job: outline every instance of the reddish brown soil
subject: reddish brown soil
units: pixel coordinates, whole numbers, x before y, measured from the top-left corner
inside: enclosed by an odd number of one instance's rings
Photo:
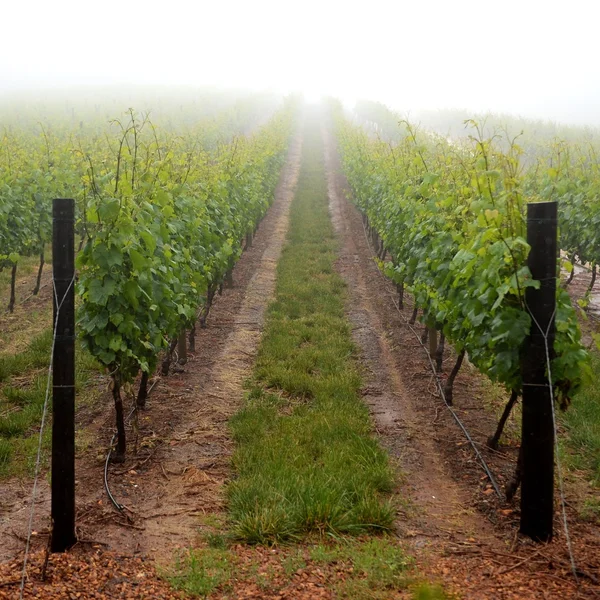
[[[125,508],[120,514],[108,500],[103,485],[104,462],[114,425],[113,409],[107,391],[100,410],[84,410],[84,421],[92,420],[84,431],[90,446],[78,453],[76,466],[78,538],[131,555],[151,556],[160,562],[172,560],[175,549],[192,545],[198,536],[199,516],[219,512],[223,502],[223,484],[229,476],[230,439],[226,419],[238,409],[243,397],[243,381],[249,375],[261,333],[264,311],[274,291],[276,266],[287,231],[288,214],[298,175],[301,141],[299,136],[292,146],[273,205],[260,225],[251,247],[244,252],[234,271],[234,285],[217,298],[209,316],[208,327],[197,331],[196,350],[183,369],[157,382],[148,401],[148,405],[129,429],[129,456],[125,464],[109,466],[109,482],[112,493]],[[0,523],[0,560],[10,559],[23,550],[29,515],[32,482],[14,480],[0,483],[2,516]],[[46,544],[50,503],[48,481],[42,476],[37,495],[33,543],[34,550]]]
[[[158,382],[129,442],[138,442],[127,463],[110,467],[110,485],[117,499],[127,507],[123,516],[108,503],[102,484],[103,459],[113,431],[113,416],[107,392],[99,414],[92,410],[80,416],[91,444],[78,455],[78,530],[82,542],[65,557],[51,557],[46,585],[39,582],[48,525],[49,499],[46,481],[42,482],[35,519],[34,554],[26,598],[168,598],[177,597],[160,581],[146,557],[167,563],[176,549],[196,544],[208,517],[222,517],[224,484],[228,479],[231,444],[226,421],[241,403],[243,382],[251,367],[260,335],[264,309],[273,292],[276,263],[286,231],[287,213],[298,169],[299,145],[295,145],[276,202],[234,271],[234,288],[226,289],[213,308],[207,329],[198,331],[195,354],[182,371]],[[397,311],[394,286],[379,272],[364,234],[360,215],[345,198],[346,188],[330,136],[325,136],[331,214],[340,239],[339,271],[348,283],[348,312],[365,377],[364,397],[371,409],[376,433],[391,455],[398,472],[396,535],[399,543],[416,559],[415,578],[439,581],[460,597],[475,599],[591,598],[599,594],[600,536],[597,529],[577,521],[573,510],[569,514],[581,584],[579,592],[569,571],[563,536],[557,519],[555,542],[543,547],[518,538],[518,500],[510,505],[495,495],[468,444],[439,398],[423,349],[406,322],[412,310]],[[316,564],[304,556],[305,566],[284,574],[284,561],[305,548],[257,548],[235,546],[235,575],[228,588],[214,595],[221,598],[335,598],[333,589],[350,575],[345,566]],[[513,470],[516,449],[506,445],[496,453],[485,448],[485,440],[495,429],[495,420],[481,403],[485,391],[477,373],[467,365],[455,384],[455,407],[503,487]],[[30,481],[1,483],[0,559],[13,560],[0,565],[0,597],[15,598],[30,494]],[[410,598],[410,591],[390,592],[388,598]],[[449,353],[444,364],[447,372],[455,357]]]
[[[558,512],[555,525],[555,542],[545,547],[534,545],[517,536],[519,513],[518,497],[511,505],[496,495],[469,444],[439,397],[426,353],[408,323],[413,308],[410,304],[402,311],[398,309],[395,287],[379,270],[365,235],[361,216],[346,198],[348,193],[331,138],[325,133],[331,215],[342,244],[338,268],[348,284],[349,295],[348,310],[354,326],[354,337],[360,348],[367,382],[364,392],[383,443],[397,462],[401,481],[399,495],[410,503],[398,513],[398,534],[417,558],[417,565],[422,574],[438,577],[450,588],[466,598],[575,598],[578,592],[569,568],[568,556]],[[496,422],[492,414],[483,407],[481,378],[472,367],[465,367],[455,382],[454,401],[456,412],[467,428],[502,489],[512,475],[518,449],[503,445],[497,453],[487,448],[486,439],[495,432]],[[592,525],[578,522],[576,512],[569,510],[570,525],[578,567],[582,571],[580,597],[587,597],[600,592],[598,577],[600,570],[600,532]],[[446,352],[445,373],[452,368],[455,358],[453,352]],[[420,335],[423,327],[417,324],[414,329]]]
[[[66,554],[53,555],[44,573],[45,553],[41,550],[34,553],[31,558],[28,570],[29,580],[25,588],[25,598],[35,598],[46,600],[87,599],[102,600],[116,599],[127,600],[142,599],[181,600],[182,595],[174,591],[167,582],[159,579],[151,561],[138,557],[125,556],[110,552],[78,547]],[[22,561],[20,558],[0,565],[0,599],[14,599],[19,597]]]

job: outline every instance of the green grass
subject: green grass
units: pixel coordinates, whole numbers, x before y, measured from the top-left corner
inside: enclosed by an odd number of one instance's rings
[[[347,540],[336,544],[318,544],[310,549],[310,560],[317,565],[333,565],[346,570],[348,574],[343,581],[336,583],[334,591],[337,598],[370,599],[388,599],[390,590],[400,590],[405,589],[410,585],[409,567],[412,561],[407,557],[404,551],[392,537],[385,536],[380,538],[375,538],[358,541]]]
[[[302,548],[297,548],[282,560],[282,564],[285,575],[290,578],[300,569],[304,569],[307,565]]]
[[[596,351],[592,351],[592,379],[584,384],[583,388],[573,398],[572,404],[566,412],[561,414],[561,421],[566,431],[563,443],[567,452],[567,462],[570,468],[589,472],[589,478],[595,486],[600,487],[600,354]]]
[[[413,592],[413,600],[449,600],[450,596],[446,595],[442,587],[438,585],[434,585],[427,583],[425,583],[418,586]]]
[[[369,413],[360,396],[361,383],[349,324],[345,316],[346,288],[333,266],[337,256],[337,243],[329,218],[321,146],[315,130],[305,137],[304,157],[297,193],[291,208],[289,236],[278,267],[275,299],[269,308],[263,338],[244,407],[229,422],[237,447],[232,460],[236,472],[227,489],[229,508],[228,531],[223,533],[224,523],[219,519],[202,518],[206,550],[195,550],[180,561],[170,582],[187,593],[206,595],[212,591],[232,589],[232,579],[254,582],[259,588],[273,593],[295,577],[297,572],[320,568],[333,575],[329,584],[336,598],[387,599],[392,591],[408,589],[413,583],[409,568],[412,563],[394,537],[387,535],[352,537],[356,534],[382,533],[392,527],[395,511],[389,499],[395,480],[387,457],[374,438]],[[231,537],[253,543],[302,541],[302,545],[282,546],[278,551],[281,563],[266,566],[260,552],[249,568],[241,563],[232,569]]]
[[[15,355],[0,355],[0,383],[7,381],[11,376],[23,374],[28,371],[45,367],[47,368],[48,364],[52,341],[52,333],[51,329],[47,329],[32,339],[26,350]]]
[[[405,586],[405,572],[410,562],[403,551],[392,538],[375,538],[357,545],[348,544],[342,557],[351,562],[355,573],[368,589],[400,589]]]
[[[227,583],[232,577],[233,573],[234,557],[228,550],[210,548],[201,550],[192,551],[178,558],[173,573],[167,575],[167,578],[173,587],[195,596],[206,597],[215,589]]]
[[[600,499],[598,496],[597,491],[594,496],[587,498],[584,500],[580,510],[580,515],[583,520],[598,524],[600,524]]]
[[[261,590],[269,590],[273,595],[282,590],[301,571],[309,572],[317,568],[330,574],[328,585],[336,598],[370,599],[383,600],[389,597],[392,591],[405,589],[414,586],[410,569],[412,562],[406,555],[396,539],[390,536],[358,539],[350,538],[335,542],[310,543],[306,546],[282,548],[280,552],[280,565],[266,562],[260,554],[240,560],[232,550],[208,548],[194,550],[182,555],[178,555],[175,566],[170,572],[163,574],[175,588],[204,598],[218,589],[221,593],[233,590],[234,581],[256,584]],[[422,595],[417,598],[436,600],[445,599],[444,595]],[[430,589],[437,592],[440,588],[428,588],[424,584],[416,589]]]
[[[352,600],[384,600],[390,597],[390,591],[397,590],[411,589],[414,600],[446,600],[450,599],[441,586],[425,582],[414,582],[414,573],[411,569],[413,561],[393,537],[385,536],[358,541],[348,540],[335,544],[320,543],[311,547],[309,551],[310,561],[316,565],[333,565],[337,567],[353,569],[343,581],[334,586],[335,598],[352,598]]]
[[[582,519],[600,525],[600,501],[599,497],[600,485],[600,354],[594,349],[591,353],[591,375],[573,399],[571,405],[566,412],[558,414],[562,432],[559,441],[560,454],[568,476],[574,477],[584,485],[576,486],[579,495],[577,509]]]
[[[369,414],[359,395],[361,384],[349,325],[344,313],[346,298],[345,284],[334,268],[337,246],[327,207],[327,193],[321,142],[318,132],[310,130],[306,136],[297,192],[291,208],[289,234],[278,267],[275,299],[269,309],[250,392],[244,407],[231,421],[232,434],[238,446],[232,461],[237,475],[228,488],[230,517],[235,536],[252,543],[266,543],[301,538],[309,532],[336,535],[388,530],[392,525],[394,510],[388,498],[394,482],[388,459],[373,436]]]
[[[4,439],[0,437],[0,474],[8,464],[11,458],[13,450],[13,447],[9,440]]]
[[[38,432],[43,411],[52,343],[51,330],[46,330],[33,338],[24,351],[15,355],[0,355],[0,478],[29,474],[33,471],[38,442]],[[80,392],[88,382],[91,373],[97,372],[98,366],[89,353],[79,350],[76,354],[76,388]],[[49,447],[50,437],[48,428],[44,435],[43,444],[45,458]]]

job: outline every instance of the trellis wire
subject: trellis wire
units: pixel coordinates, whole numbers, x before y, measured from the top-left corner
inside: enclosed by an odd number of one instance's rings
[[[528,311],[533,321],[543,337],[545,348],[551,407],[552,418],[554,433],[555,456],[559,486],[559,490],[561,502],[561,508],[563,527],[573,575],[577,583],[579,583],[574,555],[569,530],[566,509],[566,500],[564,492],[564,486],[560,456],[559,451],[558,436],[554,396],[554,389],[552,377],[550,349],[548,343],[548,335],[556,314],[556,306],[545,332],[537,320],[527,306]]]
[[[45,424],[52,377],[55,345],[58,320],[62,306],[75,281],[75,276],[73,276],[62,298],[59,303],[56,293],[56,289],[53,285],[53,292],[56,305],[56,313],[53,326],[53,330],[50,359],[49,363],[45,396],[40,427],[32,493],[31,504],[23,565],[20,588],[19,600],[23,599],[27,567],[35,509],[35,504],[40,467],[43,435]]]
[[[405,323],[411,330],[425,351],[427,355],[439,392],[444,404],[451,414],[459,426],[468,441],[472,447],[477,457],[481,464],[483,469],[491,483],[497,496],[501,498],[502,495],[498,485],[491,471],[482,455],[468,431],[456,413],[446,401],[444,392],[436,372],[434,364],[428,349],[422,341],[416,331],[402,314],[399,307],[393,298],[391,298],[394,305],[400,314]],[[363,221],[363,231],[368,247],[369,242],[365,226]]]

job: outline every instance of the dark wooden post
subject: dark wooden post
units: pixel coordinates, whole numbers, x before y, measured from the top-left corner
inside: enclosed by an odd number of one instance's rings
[[[180,334],[178,340],[178,364],[183,365],[187,364],[187,345],[186,332],[184,328]]]
[[[554,316],[556,303],[557,251],[557,202],[545,202],[528,204],[527,240],[531,248],[528,260],[528,265],[534,279],[540,281],[540,289],[527,288],[525,297],[532,320],[530,335],[525,342],[522,355],[523,398],[522,417],[522,479],[520,532],[539,542],[551,541],[553,535],[554,491],[554,431],[549,380],[547,370],[547,347],[552,357],[555,332]]]
[[[52,454],[51,505],[52,529],[51,552],[64,552],[76,542],[75,525],[75,330],[74,303],[74,199],[55,199],[53,203],[53,263],[55,339],[53,357],[53,395]]]

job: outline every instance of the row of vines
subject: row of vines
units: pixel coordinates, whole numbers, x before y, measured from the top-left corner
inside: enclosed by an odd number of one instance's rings
[[[14,283],[19,262],[25,255],[40,254],[40,265],[36,293],[39,288],[46,246],[50,238],[52,197],[76,197],[77,227],[80,241],[77,256],[78,334],[84,346],[109,371],[117,415],[117,459],[123,458],[126,448],[122,394],[123,386],[139,379],[137,406],[145,405],[149,378],[156,369],[159,355],[166,351],[167,360],[163,366],[166,370],[178,337],[189,329],[191,343],[198,318],[203,325],[216,292],[232,269],[272,201],[293,126],[294,106],[290,100],[264,124],[247,134],[216,136],[213,130],[190,131],[185,135],[155,126],[148,117],[131,111],[111,124],[109,132],[79,136],[41,130],[37,135],[5,130],[0,165],[0,266],[12,269],[11,311],[15,302]]]
[[[559,202],[559,246],[568,259],[562,266],[568,273],[566,284],[570,284],[575,272],[572,266],[576,263],[589,267],[592,273],[589,293],[596,282],[597,266],[600,262],[600,206],[596,200],[600,192],[600,140],[597,130],[538,121],[527,121],[507,115],[482,115],[478,120],[478,135],[492,143],[503,153],[519,157],[516,167],[519,171],[521,191],[527,198]],[[380,103],[364,101],[356,105],[354,115],[369,134],[395,144],[407,135],[406,127],[399,127],[401,116]],[[473,139],[473,120],[464,121],[465,114],[458,111],[439,111],[431,114],[421,113],[429,133],[423,133],[422,138],[442,140],[441,135],[451,140],[450,146],[468,148]]]
[[[527,266],[526,203],[550,197],[550,193],[533,186],[521,166],[521,150],[515,139],[486,136],[480,124],[474,121],[468,123],[472,133],[466,141],[455,143],[443,137],[419,131],[406,121],[396,125],[401,134],[395,141],[387,141],[370,128],[354,122],[337,106],[334,110],[338,143],[343,167],[355,200],[380,248],[380,255],[387,273],[396,283],[402,295],[405,289],[412,293],[415,303],[414,321],[418,309],[422,309],[422,320],[430,332],[439,332],[441,352],[445,338],[452,343],[458,355],[458,360],[446,384],[446,400],[452,403],[452,382],[465,355],[484,374],[511,392],[512,401],[522,393],[521,348],[533,325],[525,301],[525,289],[530,286],[538,287]],[[556,332],[552,369],[557,398],[564,409],[581,384],[588,364],[587,352],[582,344],[576,312],[565,289],[559,285],[557,293]],[[561,262],[557,256],[557,274]]]
[[[588,292],[591,292],[595,282],[597,266],[600,261],[600,206],[597,200],[600,192],[600,167],[597,144],[590,140],[583,140],[577,143],[558,141],[548,147],[547,153],[536,162],[535,166],[528,170],[525,179],[526,188],[528,192],[545,200],[557,200],[559,204],[560,234],[559,242],[560,247],[569,259],[567,266],[571,273],[567,280],[567,284],[571,282],[574,274],[573,264],[577,262],[590,267],[592,271],[592,277]]]

